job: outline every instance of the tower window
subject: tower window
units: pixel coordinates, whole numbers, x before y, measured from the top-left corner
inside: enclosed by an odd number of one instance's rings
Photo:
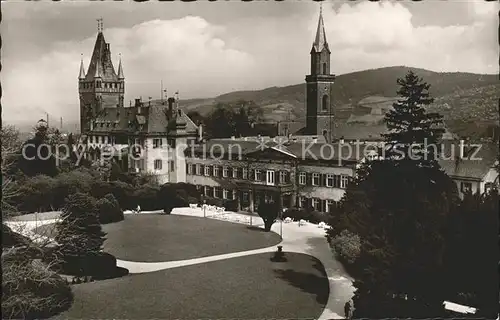
[[[327,111],[328,109],[328,96],[326,95],[325,94],[322,98],[322,111]]]
[[[323,70],[323,74],[327,74],[327,64],[325,63],[322,64]]]

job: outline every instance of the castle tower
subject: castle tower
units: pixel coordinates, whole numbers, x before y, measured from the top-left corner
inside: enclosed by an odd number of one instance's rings
[[[333,135],[334,125],[333,121],[334,117],[334,109],[331,102],[332,89],[332,85],[335,79],[335,75],[330,74],[330,52],[326,37],[323,19],[321,10],[315,39],[310,53],[311,57],[311,74],[306,76],[307,95],[306,100],[307,107],[306,108],[306,133],[312,135],[324,135],[327,142],[331,142]]]
[[[112,108],[123,107],[123,101],[125,85],[125,80],[122,67],[121,58],[119,63],[118,74],[115,71],[111,57],[110,45],[105,40],[103,32],[102,20],[98,20],[98,33],[91,59],[86,74],[83,65],[83,58],[80,65],[79,84],[80,108],[80,130],[83,134],[91,129],[91,120],[100,115],[105,108]]]

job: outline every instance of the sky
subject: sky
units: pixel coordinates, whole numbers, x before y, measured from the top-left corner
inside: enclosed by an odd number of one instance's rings
[[[2,2],[2,39],[2,117],[8,123],[35,122],[48,112],[51,119],[77,121],[79,112],[78,91],[78,74],[81,57],[87,70],[97,33],[97,18],[103,18],[105,40],[109,43],[116,71],[121,53],[126,83],[125,102],[140,97],[160,98],[162,81],[169,94],[178,91],[180,99],[211,97],[237,90],[252,90],[303,83],[310,66],[309,55],[317,26],[320,4],[311,1],[207,2],[113,2],[66,1],[62,2]],[[498,22],[499,2],[434,0],[418,2],[388,0],[379,2],[323,1],[322,8],[326,31],[331,53],[331,71],[337,75],[362,70],[402,65],[442,72],[498,73]]]

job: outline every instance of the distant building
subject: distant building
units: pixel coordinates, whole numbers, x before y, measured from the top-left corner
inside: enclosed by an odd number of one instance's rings
[[[330,56],[331,52],[328,45],[322,14],[320,11],[316,36],[310,52],[311,60],[311,74],[306,76],[306,126],[303,133],[310,135],[322,135],[328,143],[333,140],[334,120],[335,111],[332,105],[332,86],[335,80],[335,75],[331,74],[330,63]]]
[[[499,188],[499,174],[494,166],[498,163],[497,157],[498,155],[498,144],[494,143],[480,143],[476,144],[462,140],[451,140],[443,143],[443,149],[442,158],[439,162],[444,171],[456,182],[459,193],[462,198],[466,192],[479,193],[483,193],[494,187]]]
[[[81,137],[80,142],[87,146],[88,157],[96,159],[104,153],[115,155],[115,159],[121,166],[123,170],[135,172],[144,172],[156,174],[159,178],[160,183],[171,182],[185,182],[185,162],[182,157],[178,157],[183,151],[178,149],[198,139],[199,129],[181,109],[178,104],[178,99],[171,97],[165,102],[144,102],[140,99],[136,99],[134,105],[124,106],[123,100],[125,89],[125,79],[121,59],[119,63],[118,73],[115,72],[111,58],[110,45],[105,41],[102,29],[99,29],[87,74],[81,61],[79,80]]]

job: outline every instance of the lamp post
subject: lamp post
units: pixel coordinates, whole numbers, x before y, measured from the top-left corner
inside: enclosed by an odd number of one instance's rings
[[[283,215],[285,211],[285,209],[284,207],[281,211],[280,224],[280,234],[282,241],[283,239]]]
[[[206,217],[206,201],[204,198],[203,203],[203,215],[205,219]]]

